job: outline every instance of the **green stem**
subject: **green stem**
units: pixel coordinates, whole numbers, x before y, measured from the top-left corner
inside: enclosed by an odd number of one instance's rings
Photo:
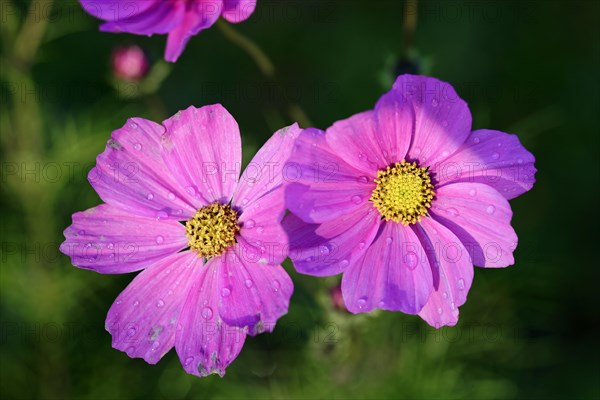
[[[406,0],[404,5],[403,26],[403,48],[402,53],[404,58],[409,58],[410,54],[412,51],[414,44],[414,40],[417,23],[418,15],[418,0]]]

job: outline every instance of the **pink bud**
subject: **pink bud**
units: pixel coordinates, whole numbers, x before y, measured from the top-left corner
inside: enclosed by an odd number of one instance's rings
[[[147,73],[149,69],[149,62],[147,56],[141,48],[137,46],[128,46],[126,47],[117,47],[113,50],[112,57],[112,66],[114,75],[122,79],[135,81],[143,78]]]

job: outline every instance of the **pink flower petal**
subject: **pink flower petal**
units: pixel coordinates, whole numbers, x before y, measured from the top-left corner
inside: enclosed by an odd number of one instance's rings
[[[222,16],[228,21],[234,23],[238,23],[247,19],[254,12],[256,5],[256,0],[224,0],[223,11]]]
[[[124,32],[142,35],[163,34],[167,33],[179,25],[180,25],[184,17],[186,7],[184,2],[178,1],[164,1],[152,2],[152,5],[142,5],[143,2],[139,0],[132,4],[130,9],[126,8],[126,1],[117,6],[118,19],[109,20],[100,26],[100,30],[106,32]],[[142,12],[134,14],[134,10]]]
[[[73,214],[73,224],[65,230],[65,241],[60,245],[60,250],[71,258],[73,265],[83,268],[106,274],[131,272],[145,268],[162,259],[186,247],[188,240],[186,236],[184,227],[176,221],[158,221],[152,218],[136,216],[108,205],[103,204],[85,211]]]
[[[369,173],[363,172],[350,165],[335,154],[326,141],[324,132],[314,129],[306,129],[298,137],[294,151],[285,168],[287,180],[285,198],[286,206],[295,214],[307,222],[326,222],[365,207],[375,186],[374,179],[376,175],[376,168]]]
[[[367,111],[354,115],[344,120],[336,121],[332,126],[327,129],[325,137],[327,143],[332,151],[342,160],[362,172],[360,175],[376,175],[376,171],[388,165],[390,156],[386,157],[382,151],[383,143],[379,143],[389,136],[380,130],[388,127],[389,123],[383,116],[381,121],[377,121],[376,116],[373,111]]]
[[[505,267],[514,263],[513,252],[517,245],[517,237],[510,223],[512,215],[512,211],[508,202],[498,191],[487,185],[479,183],[454,183],[436,189],[436,197],[430,210],[434,219],[450,229],[460,240],[469,252],[474,265],[482,267]]]
[[[202,268],[202,260],[190,251],[171,255],[140,273],[118,297],[110,309],[106,321],[106,330],[112,334],[112,344],[114,348],[126,352],[131,358],[142,358],[150,364],[155,364],[174,346],[175,342],[176,329],[186,297],[193,281],[194,271]]]
[[[97,157],[97,165],[89,172],[88,179],[103,201],[110,205],[132,214],[154,218],[183,220],[189,218],[195,211],[195,199],[185,192],[184,186],[178,183],[170,171],[170,166],[161,157],[161,138],[165,132],[165,127],[141,118],[132,118],[121,128],[113,132],[104,152]]]
[[[432,169],[439,186],[455,182],[477,182],[486,184],[496,189],[507,199],[512,199],[531,189],[535,181],[536,169],[534,165],[535,157],[521,145],[517,136],[494,130],[478,130],[471,133],[467,141],[450,157],[438,164]]]
[[[279,187],[288,180],[286,174],[290,173],[294,179],[295,168],[288,172],[285,166],[292,153],[295,141],[302,131],[297,124],[293,124],[274,133],[270,139],[262,146],[250,162],[241,176],[239,184],[233,197],[233,204],[237,207],[243,209],[249,208],[253,203],[273,190]]]
[[[342,292],[346,306],[350,312],[355,313],[368,312],[376,308],[413,314],[418,313],[426,303],[433,289],[433,283],[432,272],[427,257],[419,240],[411,228],[392,222],[384,222],[381,227],[377,237],[362,257],[348,267],[342,277]]]
[[[453,326],[458,322],[458,307],[464,304],[473,279],[474,271],[470,256],[461,241],[447,228],[429,217],[425,217],[414,228],[415,232],[419,238],[428,257],[432,269],[434,289],[427,303],[419,313],[422,318],[432,326],[439,328],[446,325]]]
[[[163,122],[167,130],[163,142],[164,150],[163,154],[164,162],[169,165],[178,182],[185,186],[188,193],[193,194],[201,205],[205,205],[217,201],[228,203],[232,196],[239,177],[241,165],[241,140],[238,126],[235,120],[223,106],[216,104],[199,108],[191,107],[179,112]]]
[[[193,2],[187,9],[181,23],[176,26],[169,32],[167,42],[165,53],[165,60],[175,62],[181,54],[190,38],[198,33],[202,30],[208,28],[214,24],[221,14],[222,5],[222,1],[201,1]]]
[[[221,318],[218,311],[220,295],[220,289],[218,285],[218,264],[212,262],[204,266],[196,268],[193,283],[179,319],[180,327],[177,332],[175,345],[177,353],[186,372],[201,377],[214,373],[224,376],[226,367],[239,355],[245,341],[247,329],[228,325]]]
[[[219,312],[222,318],[227,324],[241,327],[247,326],[251,335],[273,330],[277,320],[287,312],[293,289],[292,281],[284,269],[279,265],[270,265],[260,262],[251,256],[240,254],[236,251],[229,251],[218,257],[211,260],[209,264],[218,263],[220,296]]]
[[[145,12],[149,9],[155,7],[163,1],[159,0],[136,0],[123,2],[123,0],[80,0],[82,6],[86,12],[95,17],[107,21],[112,21],[131,18]]]
[[[415,121],[414,134],[412,142],[407,158],[411,160],[418,160],[421,165],[430,166],[454,153],[465,141],[471,131],[471,114],[467,105],[458,95],[450,84],[429,77],[410,75],[400,75],[394,84],[392,91],[399,91],[405,100],[411,103],[414,109]]]
[[[393,89],[380,98],[375,107],[376,125],[376,130],[378,134],[378,140],[383,157],[386,161],[384,165],[380,165],[380,169],[384,168],[388,165],[403,161],[406,157],[414,134],[415,124],[415,114],[412,102],[406,100],[398,90]],[[357,140],[358,145],[362,144],[362,140]]]
[[[280,188],[275,190],[255,201],[243,211],[238,220],[241,227],[238,240],[244,253],[253,254],[264,262],[275,265],[281,264],[287,256],[288,248],[288,236],[281,225],[281,221],[285,213],[283,190]]]
[[[379,228],[381,221],[380,217],[376,210],[370,206],[355,211],[350,214],[322,224],[312,224],[306,223],[293,214],[288,214],[283,221],[283,226],[291,239],[290,248],[290,256],[297,271],[304,274],[319,276],[329,276],[338,274],[345,271],[349,265],[360,259],[371,244]]]

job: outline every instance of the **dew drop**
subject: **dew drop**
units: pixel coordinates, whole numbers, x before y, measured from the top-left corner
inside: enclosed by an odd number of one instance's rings
[[[187,357],[185,360],[185,366],[188,366],[193,362],[194,358],[195,357]]]
[[[171,201],[175,200],[175,194],[171,192],[168,195],[168,199]]]
[[[165,303],[164,302],[163,300],[158,300],[156,304],[156,307],[159,308],[163,307]]]
[[[276,292],[278,292],[280,288],[280,286],[281,286],[279,281],[277,280],[276,279],[273,283],[273,290]]]
[[[108,249],[112,249],[114,248],[114,244],[112,243],[108,243],[107,246]]]
[[[517,160],[518,164],[522,164],[524,162],[522,158],[518,158]]]
[[[126,352],[130,357],[134,357],[133,356],[135,350],[135,347],[132,346],[132,347],[127,348]]]
[[[244,227],[248,229],[250,229],[254,228],[255,224],[256,224],[254,220],[250,219],[244,223]]]
[[[204,307],[201,312],[202,317],[206,320],[208,320],[212,318],[213,312],[211,308],[209,307]]]
[[[473,142],[476,144],[480,143],[480,138],[477,138],[477,137],[473,139]]]
[[[349,261],[345,259],[344,258],[341,262],[340,260],[339,266],[343,268],[347,267],[349,265]]]
[[[156,213],[156,219],[158,220],[162,219],[166,219],[168,216],[168,214],[164,211],[160,211]]]
[[[451,302],[451,310],[455,310],[456,308],[455,302]]]
[[[422,149],[418,147],[415,147],[412,151],[415,155],[419,155],[422,151]]]
[[[248,289],[249,288],[253,286],[253,281],[249,279],[245,280],[245,285]]]
[[[256,228],[257,233],[261,234],[262,233],[264,232],[264,227],[260,226]]]
[[[249,201],[247,198],[245,198],[242,200],[242,204],[244,205],[247,205]]]
[[[442,308],[440,307],[439,308],[438,306],[437,311],[440,316],[443,312]]]
[[[445,158],[449,156],[450,152],[447,150],[446,150],[442,152],[441,156]]]
[[[387,245],[391,245],[393,241],[393,238],[392,237],[388,237],[387,239],[386,237],[386,241]]]
[[[465,286],[465,282],[462,278],[458,280],[457,285],[460,290],[464,290]]]
[[[365,245],[366,245],[365,242],[360,242],[359,245],[359,249],[364,249]]]
[[[150,193],[145,197],[150,201],[152,201],[154,199],[154,195],[151,193]]]
[[[136,151],[140,151],[142,149],[142,145],[140,143],[136,143],[134,144],[134,148]]]
[[[495,152],[492,155],[492,159],[496,160],[499,159],[500,155],[499,153]]]
[[[357,300],[357,305],[360,309],[364,308],[367,302],[367,298],[365,297],[361,297],[361,298]]]
[[[358,195],[354,195],[353,197],[352,195],[351,201],[355,204],[360,204],[362,201],[362,197]]]
[[[418,263],[418,259],[417,255],[413,252],[408,252],[406,258],[407,267],[412,270],[414,270],[416,267]]]
[[[127,336],[129,337],[133,337],[135,335],[136,331],[137,330],[133,327],[130,327],[127,331]]]
[[[469,195],[473,197],[476,196],[477,192],[475,189],[471,189],[470,191],[469,189]]]
[[[447,211],[447,213],[455,217],[457,217],[459,214],[458,210],[455,208],[449,208],[445,211]]]
[[[196,195],[196,191],[194,187],[192,186],[186,186],[186,192],[192,196],[194,196]]]
[[[492,214],[495,212],[495,206],[491,205],[486,208],[486,212],[491,215]]]
[[[230,288],[224,287],[221,289],[221,295],[222,297],[226,297],[230,296],[231,292]]]
[[[133,304],[133,307],[137,307],[139,305],[139,301],[135,301]]]
[[[443,294],[443,298],[446,299],[448,298],[448,296],[447,292],[444,292]]]
[[[328,245],[322,245],[324,246],[320,246],[320,253],[324,255],[328,255],[330,253],[330,249]]]
[[[155,240],[157,244],[160,244],[164,242],[164,237],[160,235],[158,235]]]
[[[360,183],[367,183],[369,182],[369,178],[366,176],[361,176],[356,180]]]
[[[437,107],[439,104],[438,100],[434,98],[433,98],[431,102],[431,104],[433,107]]]

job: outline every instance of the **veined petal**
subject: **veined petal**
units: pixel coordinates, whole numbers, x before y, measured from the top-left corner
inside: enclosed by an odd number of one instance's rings
[[[430,77],[411,75],[400,75],[393,86],[392,91],[398,91],[406,101],[411,103],[414,110],[415,122],[413,140],[407,156],[408,160],[418,160],[421,166],[431,166],[452,154],[466,141],[471,129],[471,114],[467,105],[458,95],[450,84]]]
[[[332,151],[326,140],[326,133],[315,129],[305,129],[296,140],[296,145],[291,157],[285,167],[288,183],[285,189],[285,200],[287,208],[306,222],[319,223],[329,221],[358,209],[365,207],[375,186],[374,180],[377,170],[375,169],[369,173],[363,172],[350,165]]]
[[[238,251],[230,251],[211,260],[209,264],[218,264],[219,270],[219,284],[221,297],[219,307],[220,316],[227,324],[236,326],[249,328],[249,334],[253,335],[274,329],[276,321],[287,312],[293,289],[292,281],[284,269],[279,265],[269,265],[246,254],[238,254]]]
[[[458,321],[458,307],[464,304],[473,279],[474,270],[470,256],[461,241],[447,228],[429,217],[425,217],[413,227],[422,244],[432,269],[433,279],[433,290],[426,304],[418,314],[429,324],[437,328],[447,325],[454,326]]]
[[[150,364],[155,364],[175,345],[176,328],[192,281],[194,270],[202,268],[202,261],[191,252],[184,252],[170,256],[142,271],[118,297],[110,309],[106,321],[106,330],[112,334],[112,344],[114,348],[126,352],[131,358],[142,358]]]
[[[203,267],[195,269],[192,286],[179,319],[180,327],[177,332],[175,345],[177,353],[187,373],[202,377],[214,373],[224,376],[226,367],[239,355],[245,341],[247,329],[228,325],[221,318],[219,314],[219,300],[221,296],[218,284],[218,264],[210,263]]]
[[[136,215],[160,219],[170,219],[183,220],[189,218],[196,210],[195,201],[175,179],[170,170],[170,165],[161,159],[161,139],[166,130],[163,126],[141,118],[132,118],[121,128],[113,132],[104,152],[97,157],[96,165],[88,175],[88,179],[103,201],[110,205]]]
[[[406,100],[400,91],[393,89],[380,98],[375,107],[374,113],[376,120],[377,141],[381,149],[382,156],[386,161],[384,165],[380,165],[380,169],[397,162],[401,162],[405,159],[412,141],[415,130],[415,113],[412,102]]]
[[[105,204],[87,210],[73,214],[73,224],[65,230],[65,241],[60,245],[60,250],[71,258],[72,264],[78,267],[88,269],[107,274],[131,272],[145,268],[162,259],[177,252],[186,247],[188,240],[186,236],[184,227],[176,221],[158,221],[152,218],[136,216]]]
[[[241,140],[238,124],[228,111],[222,105],[216,104],[199,108],[191,107],[179,112],[163,122],[166,132],[163,142],[163,161],[169,165],[177,181],[182,183],[188,193],[193,194],[198,199],[199,205],[205,205],[217,201],[228,203],[231,198],[238,180],[241,166]]]
[[[131,18],[140,14],[151,8],[155,7],[162,0],[136,0],[124,2],[121,0],[80,0],[82,6],[86,12],[95,17],[107,21],[112,21]]]
[[[295,178],[295,168],[288,171],[285,166],[291,155],[296,139],[302,131],[297,124],[293,124],[274,133],[270,139],[262,146],[250,162],[241,176],[240,182],[233,197],[233,204],[239,208],[245,209],[251,207],[253,203],[268,195],[273,190],[282,186],[285,182],[291,178]],[[290,177],[286,176],[289,173],[293,175]]]
[[[512,215],[512,211],[508,202],[498,191],[487,185],[479,183],[463,183],[447,184],[436,190],[436,197],[430,210],[434,219],[450,229],[460,240],[469,252],[474,265],[482,267],[505,267],[514,263],[513,252],[516,248],[518,239],[510,223]]]
[[[142,12],[130,15],[126,6],[126,2],[122,2],[116,7],[119,11],[119,18],[106,22],[100,26],[100,31],[111,32],[124,32],[142,35],[163,34],[167,33],[182,23],[185,13],[186,6],[184,2],[178,1],[158,1],[136,9]],[[135,9],[142,2],[137,0],[131,9]]]
[[[329,276],[338,274],[345,271],[349,265],[355,263],[365,252],[371,244],[379,228],[381,221],[380,217],[376,210],[371,206],[356,211],[328,222],[320,224],[308,224],[293,214],[288,214],[282,222],[284,228],[291,239],[290,248],[290,256],[297,271],[304,274],[319,276]]]
[[[531,189],[535,181],[535,157],[521,145],[517,136],[498,131],[484,129],[471,132],[467,141],[452,155],[432,168],[439,186],[456,182],[476,182],[486,184],[494,188],[509,200]]]
[[[343,275],[342,282],[342,292],[346,306],[350,312],[355,313],[368,312],[376,308],[413,314],[418,313],[426,303],[433,289],[433,281],[431,268],[420,241],[411,228],[398,223],[386,222],[381,225],[378,235],[362,257],[347,268]]]

